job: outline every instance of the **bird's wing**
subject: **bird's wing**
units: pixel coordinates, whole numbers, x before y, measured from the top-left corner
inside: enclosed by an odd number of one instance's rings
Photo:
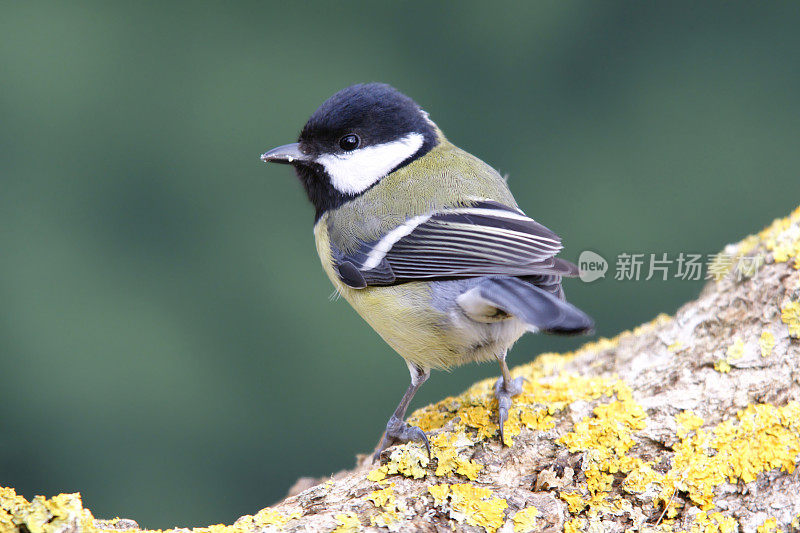
[[[571,263],[555,257],[562,248],[560,237],[517,209],[490,201],[482,201],[470,207],[456,207],[414,217],[389,231],[376,241],[362,244],[353,254],[333,254],[337,260],[339,275],[343,282],[354,288],[395,284],[418,280],[447,279],[492,275],[532,276],[540,275],[577,276],[577,268]]]

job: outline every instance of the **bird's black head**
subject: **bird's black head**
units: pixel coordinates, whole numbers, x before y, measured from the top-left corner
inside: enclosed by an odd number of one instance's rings
[[[262,155],[262,161],[293,164],[316,210],[317,218],[330,209],[337,207],[361,194],[392,172],[430,151],[437,143],[436,127],[425,112],[411,99],[389,85],[378,83],[353,85],[334,94],[314,112],[302,130],[297,143],[276,148]]]

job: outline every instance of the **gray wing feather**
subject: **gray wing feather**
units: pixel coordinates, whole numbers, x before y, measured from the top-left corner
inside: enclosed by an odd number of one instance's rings
[[[476,307],[476,303],[488,304],[518,318],[533,328],[549,333],[568,334],[586,333],[592,330],[594,324],[591,318],[578,308],[543,289],[521,279],[513,277],[487,278],[473,289],[461,296],[460,306]]]
[[[339,258],[341,279],[351,287],[360,288],[370,285],[390,285],[414,280],[447,279],[490,275],[535,276],[572,276],[578,274],[575,265],[554,256],[562,249],[561,240],[556,234],[513,208],[487,201],[468,208],[455,208],[435,213],[388,233],[376,241],[362,244],[356,252]]]

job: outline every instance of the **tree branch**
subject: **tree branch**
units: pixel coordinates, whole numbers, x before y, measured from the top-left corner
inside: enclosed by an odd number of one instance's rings
[[[511,372],[527,379],[523,394],[516,397],[506,432],[509,447],[499,446],[491,379],[476,384],[458,397],[446,399],[416,411],[409,419],[429,433],[433,454],[431,462],[418,443],[389,448],[378,466],[360,456],[359,466],[325,481],[298,483],[298,493],[252,516],[244,516],[231,526],[212,526],[209,530],[249,532],[269,530],[302,531],[516,531],[737,531],[797,530],[800,517],[800,479],[793,473],[800,456],[800,270],[800,209],[757,234],[724,249],[729,256],[762,257],[766,262],[753,272],[743,267],[748,261],[716,264],[721,279],[710,282],[697,300],[684,305],[672,319],[663,315],[631,332],[590,343],[572,354],[545,354]],[[0,530],[12,526],[33,531],[85,531],[136,526],[132,521],[99,521],[83,508],[78,494],[26,500],[9,489],[0,489]]]

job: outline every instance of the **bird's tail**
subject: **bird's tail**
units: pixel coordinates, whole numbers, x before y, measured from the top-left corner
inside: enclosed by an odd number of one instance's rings
[[[567,335],[588,333],[592,331],[594,324],[592,319],[577,307],[530,283],[515,277],[492,277],[484,280],[470,292],[492,306],[518,318],[534,329],[548,333]]]

